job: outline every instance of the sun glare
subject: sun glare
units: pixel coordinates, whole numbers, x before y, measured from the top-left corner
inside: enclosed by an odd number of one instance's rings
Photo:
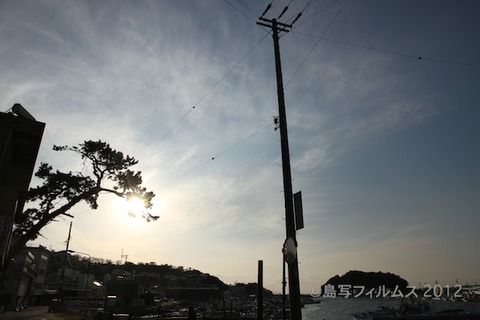
[[[129,216],[134,217],[141,217],[143,216],[143,212],[145,212],[145,205],[144,201],[137,197],[134,197],[126,201],[126,209]]]
[[[147,221],[143,217],[144,213],[148,210],[144,206],[144,202],[140,198],[134,197],[128,200],[124,198],[116,197],[114,201],[114,207],[118,217],[121,218],[122,224],[126,224],[130,226],[140,224]]]
[[[133,197],[128,200],[126,198],[118,197],[114,197],[111,204],[115,216],[118,220],[118,222],[124,225],[139,227],[144,226],[150,221],[152,221],[148,214],[152,214],[154,216],[160,216],[165,210],[165,202],[158,199],[154,199],[153,203],[153,207],[149,209],[145,208],[145,204],[142,199],[137,197]]]

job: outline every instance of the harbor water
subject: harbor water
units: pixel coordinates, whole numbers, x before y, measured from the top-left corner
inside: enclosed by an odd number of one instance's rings
[[[302,316],[303,320],[349,320],[353,319],[352,314],[356,313],[376,310],[381,306],[398,308],[401,303],[401,299],[373,299],[365,298],[359,299],[329,298],[323,298],[319,304],[307,304],[302,310]],[[466,302],[444,301],[431,300],[429,303],[434,311],[439,311],[451,309],[462,309],[466,312],[476,313],[480,312],[480,303]]]

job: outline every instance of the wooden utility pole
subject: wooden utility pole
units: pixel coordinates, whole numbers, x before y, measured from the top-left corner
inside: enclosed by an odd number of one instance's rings
[[[289,148],[288,143],[288,135],[285,106],[284,93],[279,44],[279,32],[288,32],[292,25],[284,24],[279,22],[275,19],[270,20],[260,17],[258,24],[266,27],[271,28],[273,37],[276,73],[277,90],[279,113],[279,126],[281,141],[281,149],[285,206],[286,228],[286,239],[292,239],[295,246],[295,253],[297,248],[295,220],[291,173]],[[295,320],[302,320],[301,309],[301,302],[299,278],[298,261],[295,254],[294,259],[287,259],[288,265],[288,279],[290,310],[290,319]]]
[[[257,292],[257,320],[263,320],[263,260],[259,260],[258,263],[258,273]]]
[[[62,270],[60,282],[60,298],[62,299],[62,303],[63,303],[63,299],[64,291],[63,293],[64,283],[65,271],[67,259],[68,258],[69,246],[70,238],[71,236],[72,222],[70,222],[68,237],[66,243],[66,247],[64,255],[63,265]]]

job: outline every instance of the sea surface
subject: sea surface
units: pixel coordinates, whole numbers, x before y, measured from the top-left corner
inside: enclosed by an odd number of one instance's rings
[[[377,310],[381,306],[398,308],[401,303],[401,299],[386,299],[352,298],[348,299],[340,298],[321,298],[321,303],[315,304],[307,304],[302,310],[302,320],[353,320],[352,314],[354,313]],[[462,309],[467,312],[480,312],[480,303],[447,301],[439,301],[433,300],[429,302],[433,311],[440,311],[450,309]]]

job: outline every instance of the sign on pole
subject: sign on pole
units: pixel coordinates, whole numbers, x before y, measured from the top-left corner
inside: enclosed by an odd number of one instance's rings
[[[294,206],[295,220],[296,230],[300,230],[300,229],[304,228],[303,210],[302,199],[301,191],[300,191],[294,194]]]

